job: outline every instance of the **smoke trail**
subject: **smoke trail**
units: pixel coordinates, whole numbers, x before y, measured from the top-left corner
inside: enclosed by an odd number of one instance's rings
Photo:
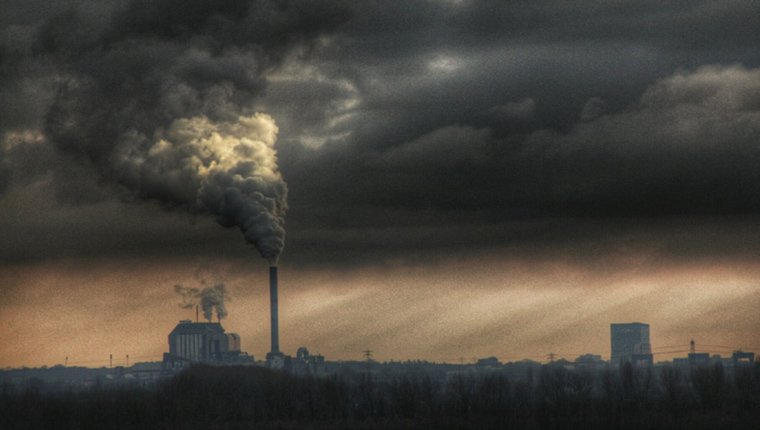
[[[283,248],[285,236],[284,217],[287,210],[287,187],[278,169],[275,145],[278,130],[272,117],[257,111],[253,103],[266,85],[266,77],[291,51],[308,52],[308,46],[348,18],[347,2],[318,3],[304,0],[227,0],[223,1],[133,0],[117,5],[110,15],[79,13],[74,9],[40,24],[30,45],[30,60],[50,69],[58,88],[44,120],[45,136],[60,150],[91,167],[104,179],[121,184],[132,196],[159,201],[165,206],[212,214],[223,227],[238,227],[264,258],[275,264]]]
[[[200,295],[200,305],[206,319],[211,321],[213,310],[216,310],[217,315],[220,320],[226,317],[228,314],[224,303],[226,290],[224,284],[217,284],[212,287],[208,287],[201,290]]]
[[[199,293],[199,289],[195,288],[185,287],[180,284],[176,284],[174,287],[175,292],[181,296],[181,302],[179,306],[184,309],[190,309],[198,304],[197,299]]]
[[[274,263],[283,249],[285,235],[284,218],[287,207],[287,187],[278,169],[274,147],[278,130],[272,118],[264,114],[255,114],[251,116],[240,116],[234,121],[214,122],[204,116],[175,119],[167,129],[156,133],[155,139],[141,151],[136,151],[131,139],[116,147],[114,166],[118,172],[120,181],[144,192],[150,192],[174,202],[179,202],[214,215],[220,224],[227,227],[239,226],[247,241],[255,245],[263,257]]]
[[[210,322],[212,321],[214,310],[220,320],[226,317],[228,314],[225,304],[226,292],[226,286],[222,283],[218,283],[210,287],[206,287],[201,289],[182,286],[178,284],[174,286],[175,292],[181,296],[180,308],[187,309],[199,305],[206,319]]]

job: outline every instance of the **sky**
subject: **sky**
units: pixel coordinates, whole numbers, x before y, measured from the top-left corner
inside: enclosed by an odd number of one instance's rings
[[[424,359],[456,362],[481,357],[544,360],[552,352],[571,359],[585,352],[609,357],[609,323],[649,322],[656,361],[679,355],[694,338],[698,350],[726,354],[738,348],[760,352],[760,55],[760,4],[751,0],[705,1],[354,1],[5,0],[0,6],[0,367],[54,365],[65,361],[98,367],[113,357],[154,360],[168,349],[167,336],[178,320],[195,316],[182,306],[174,285],[196,288],[223,283],[227,292],[225,328],[242,336],[242,348],[261,358],[268,351],[268,264],[280,265],[280,340],[286,354],[303,345],[329,359],[360,359],[367,348],[380,360]]]

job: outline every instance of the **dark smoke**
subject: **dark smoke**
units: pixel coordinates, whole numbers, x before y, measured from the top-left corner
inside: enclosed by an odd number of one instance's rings
[[[221,320],[228,315],[225,304],[226,290],[225,284],[218,283],[210,287],[198,288],[185,287],[178,284],[174,286],[175,292],[181,296],[182,300],[180,306],[184,309],[190,309],[199,305],[204,314],[204,318],[210,322],[212,321],[214,310],[216,310],[217,317]]]
[[[146,1],[134,0],[113,10],[108,19],[72,9],[41,24],[32,36],[25,61],[49,68],[58,88],[43,121],[46,138],[62,151],[96,169],[102,178],[120,184],[135,197],[160,201],[163,205],[214,215],[222,226],[240,228],[248,242],[254,244],[262,256],[275,263],[284,246],[287,187],[278,169],[275,145],[278,130],[272,117],[255,111],[252,104],[265,86],[266,76],[296,47],[303,56],[320,36],[345,20],[345,9],[336,2],[321,4],[308,1],[178,0]]]

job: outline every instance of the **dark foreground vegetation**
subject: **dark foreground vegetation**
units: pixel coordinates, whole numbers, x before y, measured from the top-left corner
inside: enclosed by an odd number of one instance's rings
[[[509,377],[497,370],[440,374],[416,371],[388,378],[365,373],[347,377],[321,377],[295,376],[256,367],[194,367],[152,388],[101,385],[84,390],[47,390],[41,383],[3,384],[0,396],[0,428],[5,429],[301,429],[399,429],[403,428],[542,429],[692,429],[758,428],[760,424],[760,363],[742,368],[726,369],[718,365],[682,371],[672,367],[636,369],[626,365],[613,369],[568,369],[560,365],[545,365],[520,377]]]

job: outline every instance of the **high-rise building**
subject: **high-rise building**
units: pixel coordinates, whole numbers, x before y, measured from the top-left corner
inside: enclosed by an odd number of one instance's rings
[[[632,323],[616,323],[611,324],[611,363],[618,364],[624,361],[631,362],[635,364],[642,361],[652,363],[652,356],[649,333],[649,324],[634,322]]]

